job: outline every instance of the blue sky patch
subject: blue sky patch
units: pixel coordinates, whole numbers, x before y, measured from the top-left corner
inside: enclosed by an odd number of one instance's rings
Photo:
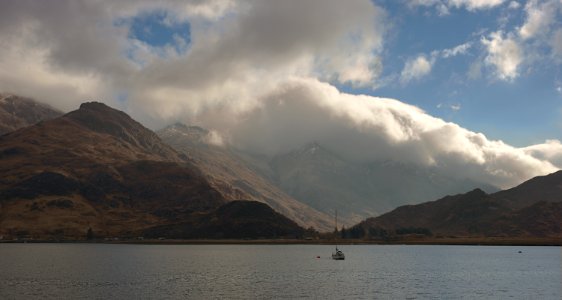
[[[130,22],[129,38],[135,39],[145,43],[153,47],[163,47],[169,45],[173,46],[178,53],[182,53],[186,51],[191,39],[190,28],[189,22],[179,22],[169,13],[165,11],[151,11],[153,12],[144,13],[133,18]]]

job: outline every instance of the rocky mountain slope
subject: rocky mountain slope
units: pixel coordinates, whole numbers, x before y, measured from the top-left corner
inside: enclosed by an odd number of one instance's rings
[[[61,116],[63,113],[44,104],[39,103],[31,99],[20,97],[13,95],[0,93],[0,135],[25,127],[32,125],[44,120],[49,120]]]
[[[473,236],[541,236],[562,237],[562,193],[560,193],[562,185],[562,170],[549,175],[534,178],[514,188],[492,194],[488,194],[481,190],[477,189],[465,194],[445,197],[436,201],[413,205],[402,206],[388,213],[375,218],[370,218],[355,226],[354,231],[365,234],[369,232],[379,232],[381,228],[390,231],[407,228],[425,228],[438,235]]]
[[[199,215],[215,211],[234,199],[217,190],[188,158],[162,142],[157,135],[123,113],[100,103],[85,103],[77,110],[55,119],[43,122],[0,136],[0,229],[0,235],[7,237],[72,238],[83,237],[90,227],[96,236],[112,236],[135,235],[156,226],[170,225],[197,219]],[[262,226],[277,226],[263,221]]]

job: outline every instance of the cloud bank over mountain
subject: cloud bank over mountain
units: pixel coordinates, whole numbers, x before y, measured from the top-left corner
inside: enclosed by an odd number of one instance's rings
[[[214,0],[210,1],[74,1],[68,0],[44,1],[9,0],[1,2],[0,14],[0,90],[36,98],[64,110],[75,109],[80,102],[95,99],[124,110],[149,126],[156,128],[177,121],[199,124],[216,132],[217,139],[257,153],[278,154],[315,140],[350,160],[394,160],[442,168],[452,175],[484,180],[502,187],[510,187],[531,177],[552,172],[562,167],[560,142],[552,141],[523,148],[517,148],[429,115],[417,107],[396,100],[341,92],[342,86],[375,90],[387,80],[380,75],[385,64],[382,58],[390,21],[386,11],[369,0],[251,1]],[[498,32],[481,38],[489,53],[484,62],[495,67],[498,75],[511,79],[517,76],[521,53],[516,51],[518,38]],[[400,80],[406,82],[428,75],[434,61],[424,55],[407,62]],[[465,8],[469,10],[482,10],[501,5],[504,1],[431,1],[431,5],[446,4],[446,8]],[[531,6],[527,6],[529,21],[519,31],[528,40],[548,24],[535,24]],[[162,43],[151,42],[150,37],[157,38],[163,32],[152,32],[154,22],[170,31],[170,39]],[[132,29],[134,21],[143,23],[147,38],[140,38]],[[467,52],[471,44],[466,45],[442,54],[451,57]],[[188,28],[188,36],[174,33],[172,28]]]

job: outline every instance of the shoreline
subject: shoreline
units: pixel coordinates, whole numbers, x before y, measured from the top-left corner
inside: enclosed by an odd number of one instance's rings
[[[173,239],[164,239],[130,240],[126,239],[109,241],[103,240],[94,241],[78,240],[6,240],[0,241],[0,244],[19,243],[76,243],[99,244],[127,244],[150,245],[336,245],[439,245],[455,245],[478,246],[562,246],[562,238],[552,237],[543,238],[515,237],[511,238],[501,237],[448,237],[444,238],[410,238],[391,240],[326,240],[283,239],[195,239],[191,240]]]

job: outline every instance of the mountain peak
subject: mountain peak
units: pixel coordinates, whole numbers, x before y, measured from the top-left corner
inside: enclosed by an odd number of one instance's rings
[[[112,108],[100,102],[87,102],[81,104],[79,109],[71,112],[66,115],[66,117],[71,119],[88,128],[94,131],[122,137],[123,131],[127,131],[133,129],[137,131],[148,130],[139,123],[135,121],[123,112]]]
[[[65,115],[64,117],[73,121],[97,133],[106,134],[113,136],[132,145],[142,148],[147,152],[155,152],[170,158],[176,156],[174,151],[168,146],[162,143],[157,135],[129,116],[124,112],[110,107],[103,103],[97,102],[87,102],[80,105],[80,108]]]
[[[79,110],[83,110],[100,111],[116,111],[116,110],[101,102],[93,101],[91,102],[85,102],[80,105]]]
[[[489,195],[486,192],[479,188],[475,188],[475,189],[467,193],[466,194],[466,195],[477,196],[484,196]]]

